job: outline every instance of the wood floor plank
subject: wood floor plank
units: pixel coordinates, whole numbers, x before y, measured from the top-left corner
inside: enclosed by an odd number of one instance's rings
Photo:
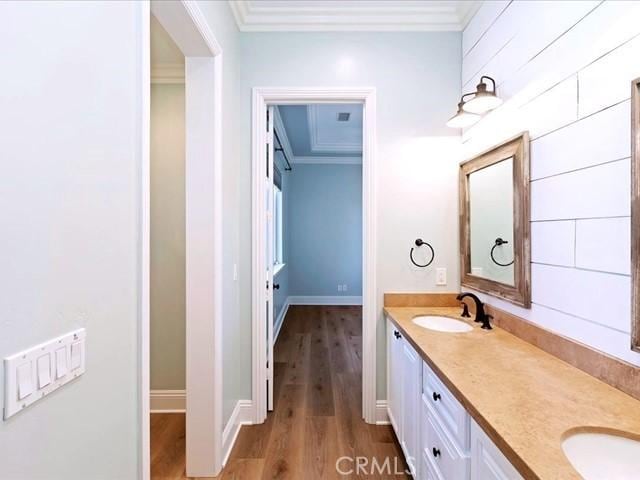
[[[395,475],[395,465],[401,472],[405,466],[401,451],[391,427],[366,424],[362,418],[362,316],[360,307],[330,306],[291,306],[287,314],[274,353],[274,409],[263,424],[242,427],[227,464],[219,477],[223,480],[294,480],[410,478],[403,473]],[[151,416],[152,442],[152,480],[185,480],[184,414],[155,414]],[[357,456],[367,459],[365,471],[357,472]],[[336,469],[336,460],[346,457],[339,465],[344,469],[354,471],[342,476]]]
[[[310,336],[303,334],[292,334],[290,351],[284,381],[285,384],[304,384],[309,380],[307,379],[308,371],[310,348]]]
[[[340,454],[336,421],[335,417],[307,417],[305,422],[304,447],[303,478],[308,479],[338,479],[340,476],[336,468],[336,464],[340,458]]]
[[[307,394],[307,405],[310,415],[315,416],[333,416],[335,412],[332,381],[332,371],[327,336],[323,320],[318,316],[316,325],[314,325],[311,334],[310,363],[308,389]]]
[[[264,466],[264,459],[233,459],[228,462],[219,478],[222,480],[242,480],[259,479],[262,474]]]
[[[299,479],[299,473],[302,469],[302,448],[304,437],[305,410],[304,405],[305,387],[301,385],[283,385],[278,410],[274,412],[275,417],[265,461],[262,477],[263,480],[272,480]]]

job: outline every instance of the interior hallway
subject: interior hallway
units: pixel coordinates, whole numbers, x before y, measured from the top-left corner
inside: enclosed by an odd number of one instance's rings
[[[291,306],[287,314],[274,350],[274,411],[270,412],[264,424],[243,427],[221,477],[226,480],[282,479],[385,478],[407,478],[404,474],[392,475],[405,469],[403,458],[391,427],[370,425],[363,422],[361,413],[362,325],[361,307]],[[152,419],[152,479],[184,479],[184,415],[172,414],[153,414]],[[366,457],[368,464],[367,475],[356,475],[355,461],[344,459],[339,465],[344,472],[353,471],[352,475],[340,475],[336,470],[336,461],[342,457]],[[381,466],[388,459],[391,470],[382,474],[370,470],[374,457]]]

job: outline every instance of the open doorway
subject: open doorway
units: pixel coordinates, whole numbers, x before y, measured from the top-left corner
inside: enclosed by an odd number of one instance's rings
[[[186,448],[185,416],[186,408],[186,335],[185,194],[185,56],[156,18],[152,14],[150,25],[151,38],[150,169],[151,188],[150,193],[151,208],[150,229],[150,328],[151,478],[177,478],[184,473]]]
[[[272,289],[273,317],[267,320],[273,323],[273,376],[283,378],[279,385],[270,382],[268,410],[279,409],[278,396],[286,395],[287,385],[296,385],[305,387],[306,411],[309,416],[334,415],[341,408],[335,404],[334,392],[340,391],[340,384],[347,384],[352,392],[360,392],[362,384],[362,276],[363,254],[362,227],[363,223],[362,172],[363,104],[327,104],[275,105],[269,110],[273,115],[273,174],[267,184],[272,223],[267,226]],[[361,406],[359,402],[356,407],[362,417]]]
[[[217,476],[222,467],[222,274],[222,52],[197,3],[184,1],[152,1],[142,18],[143,28],[149,35],[143,47],[143,57],[148,62],[141,70],[148,83],[144,92],[142,132],[146,151],[141,176],[141,287],[142,291],[140,336],[141,366],[141,478],[151,479],[151,434],[172,429],[173,437],[169,439],[160,436],[154,446],[161,461],[154,472],[158,478],[205,477]],[[159,410],[171,410],[172,427],[160,420],[160,429],[151,430],[151,404]],[[176,466],[178,472],[163,472],[163,459]],[[151,396],[151,387],[162,387],[166,394]],[[163,442],[171,448],[170,452],[162,448]],[[184,395],[179,388],[184,383]]]
[[[349,373],[357,373],[358,408],[352,413],[369,423],[377,423],[375,390],[376,304],[374,277],[375,247],[373,160],[375,131],[375,94],[373,89],[332,89],[304,91],[300,89],[258,89],[254,90],[253,131],[254,204],[253,265],[254,317],[254,423],[262,423],[267,417],[267,412],[277,406],[278,382],[276,338],[286,334],[288,324],[299,326],[307,321],[310,328],[331,328],[351,316],[348,339],[341,330],[339,343],[343,353],[333,352],[338,362],[337,371],[358,363]],[[331,353],[327,351],[326,363],[320,358],[308,369],[318,378],[304,378],[314,390],[304,397],[322,403],[325,399],[328,410],[335,405],[332,390]],[[316,320],[293,320],[303,311]],[[323,330],[323,346],[330,347],[327,330]],[[348,341],[354,341],[352,350],[347,347]]]

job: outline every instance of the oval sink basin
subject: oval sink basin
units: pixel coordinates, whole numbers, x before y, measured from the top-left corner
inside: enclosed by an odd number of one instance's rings
[[[474,329],[470,325],[465,322],[451,318],[442,316],[419,316],[412,319],[413,323],[421,327],[435,331],[455,333],[469,332]]]
[[[579,432],[569,435],[562,443],[563,450],[572,465],[585,480],[624,480],[636,478],[640,475],[640,441],[614,434],[599,432]]]

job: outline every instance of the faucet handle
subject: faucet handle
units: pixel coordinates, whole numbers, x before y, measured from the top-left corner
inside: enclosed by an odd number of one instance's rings
[[[463,311],[462,312],[461,317],[468,318],[470,318],[471,315],[469,314],[468,307],[466,303],[462,302]]]
[[[491,320],[494,318],[493,315],[487,314],[485,314],[485,320],[482,325],[481,327],[482,329],[491,330],[492,328],[490,321]]]

